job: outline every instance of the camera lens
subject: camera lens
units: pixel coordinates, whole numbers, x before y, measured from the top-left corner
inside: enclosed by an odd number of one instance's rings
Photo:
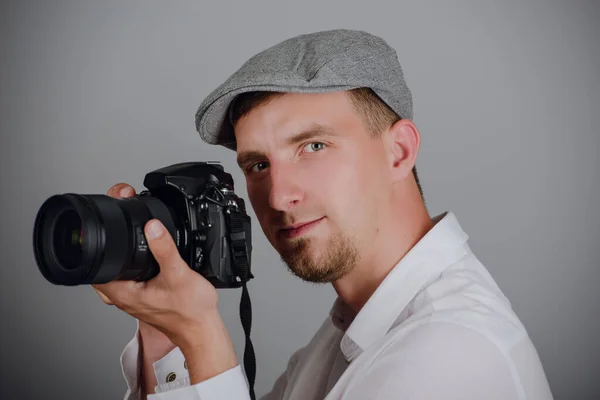
[[[66,209],[57,218],[54,235],[54,251],[59,263],[66,269],[71,270],[81,263],[83,253],[82,246],[83,236],[81,219],[75,211],[71,209]]]
[[[104,283],[114,280],[148,280],[158,274],[159,268],[148,246],[143,232],[145,224],[152,218],[160,219],[173,237],[180,251],[184,251],[187,237],[179,216],[169,207],[158,198],[146,194],[123,199],[114,198],[104,195],[85,195],[68,193],[50,197],[42,205],[36,216],[33,235],[34,254],[39,270],[48,281],[54,284],[68,286],[85,284]]]

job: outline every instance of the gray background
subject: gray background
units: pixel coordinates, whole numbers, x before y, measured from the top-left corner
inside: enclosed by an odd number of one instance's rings
[[[332,28],[363,29],[383,37],[397,50],[415,100],[415,121],[422,134],[422,146],[417,163],[431,215],[452,209],[469,235],[472,248],[487,266],[523,320],[542,358],[554,395],[559,399],[600,398],[600,347],[599,300],[599,229],[598,136],[600,93],[599,3],[594,1],[480,1],[294,2],[203,1],[2,1],[0,25],[0,172],[3,184],[1,200],[1,345],[0,399],[119,399],[126,390],[119,363],[120,353],[135,331],[135,320],[113,307],[105,306],[90,287],[58,288],[43,280],[33,260],[31,239],[34,216],[42,202],[55,192],[104,193],[113,184],[124,180],[140,190],[145,172],[183,160],[219,160],[235,178],[237,192],[247,199],[245,185],[231,151],[203,144],[194,129],[194,112],[204,97],[256,52],[297,34]],[[283,369],[290,354],[308,340],[327,313],[335,295],[330,286],[311,286],[291,277],[255,223],[253,267],[257,278],[249,285],[254,308],[253,339],[258,359],[257,394],[264,393]],[[241,358],[245,341],[237,312],[240,290],[222,292],[221,310]]]

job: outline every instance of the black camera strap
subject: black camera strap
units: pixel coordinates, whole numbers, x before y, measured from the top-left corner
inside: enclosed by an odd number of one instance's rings
[[[242,294],[240,302],[240,317],[246,340],[246,345],[244,353],[244,368],[249,384],[250,398],[255,400],[254,386],[256,371],[256,365],[254,349],[250,337],[252,318],[251,302],[247,288],[246,283],[252,276],[249,270],[249,253],[247,247],[247,242],[244,230],[244,220],[242,216],[235,211],[226,213],[228,217],[230,240],[234,271],[240,278],[242,282]]]

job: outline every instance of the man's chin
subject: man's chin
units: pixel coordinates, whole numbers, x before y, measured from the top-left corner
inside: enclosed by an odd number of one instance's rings
[[[286,265],[289,271],[295,276],[306,282],[319,284],[330,283],[342,277],[347,271],[343,268],[339,268],[336,263],[331,264],[324,260],[314,251],[309,248],[305,248],[292,254],[286,253],[280,258]]]
[[[351,242],[342,238],[334,237],[332,240],[322,241],[310,236],[304,236],[304,237],[287,240],[278,243],[277,251],[278,251],[282,260],[287,266],[290,272],[294,275],[305,281],[315,283],[330,283],[339,279],[353,269],[357,259],[357,253],[356,249]]]

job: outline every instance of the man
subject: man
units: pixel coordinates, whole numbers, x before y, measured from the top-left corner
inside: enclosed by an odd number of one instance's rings
[[[329,315],[311,341],[291,357],[287,368],[264,399],[548,399],[552,397],[539,357],[524,328],[495,282],[467,245],[467,238],[452,211],[431,218],[427,212],[415,166],[421,134],[412,121],[412,99],[394,50],[378,37],[360,31],[334,30],[298,36],[278,44],[254,56],[204,101],[197,113],[197,127],[203,140],[235,150],[247,183],[248,196],[265,235],[294,274],[306,281],[331,283],[339,295]],[[93,286],[107,304],[113,304],[139,319],[139,330],[123,352],[122,365],[130,389],[125,398],[135,399],[156,391],[149,399],[249,399],[247,383],[217,309],[218,295],[212,286],[180,260],[171,238],[152,220],[145,229],[150,248],[160,264],[161,273],[149,283],[117,282]],[[122,183],[110,189],[109,194],[117,197],[120,189],[132,189]]]

